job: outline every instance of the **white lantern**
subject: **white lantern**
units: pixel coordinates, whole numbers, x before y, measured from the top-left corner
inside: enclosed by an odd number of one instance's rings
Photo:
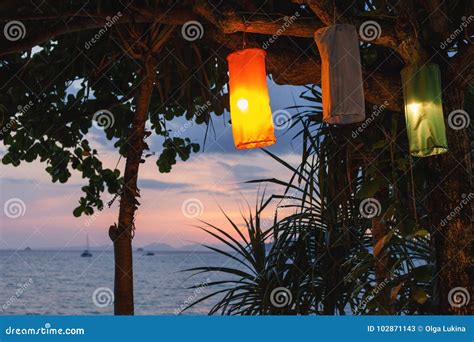
[[[365,120],[365,108],[363,88],[362,71],[360,60],[359,44],[358,35],[356,29],[353,25],[343,24],[339,24],[322,28],[315,32],[314,37],[320,53],[321,60],[323,120],[330,124],[350,124],[360,122]]]

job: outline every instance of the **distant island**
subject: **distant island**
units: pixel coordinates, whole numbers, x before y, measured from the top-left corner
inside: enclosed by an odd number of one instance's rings
[[[139,246],[135,246],[134,250],[138,252],[206,252],[212,252],[211,250],[199,244],[190,244],[178,247],[174,247],[168,244],[164,243],[159,243],[155,242],[145,245]],[[81,246],[71,246],[63,247],[57,246],[59,247],[35,247],[35,251],[55,250],[68,251],[83,251],[85,247]],[[108,245],[89,246],[89,251],[104,251],[113,250],[113,245],[112,244]],[[230,250],[226,246],[215,244],[211,244],[210,246],[224,250],[228,251]],[[31,247],[27,247],[22,250],[27,251],[32,251]],[[0,249],[1,250],[13,250],[13,248],[8,249]]]
[[[141,248],[146,251],[162,252],[167,251],[171,252],[175,251],[192,252],[206,252],[210,251],[209,249],[199,244],[192,244],[186,245],[179,247],[174,247],[165,243],[155,243],[157,242],[142,246]],[[223,248],[223,246],[217,245],[213,245],[213,247],[219,248]]]

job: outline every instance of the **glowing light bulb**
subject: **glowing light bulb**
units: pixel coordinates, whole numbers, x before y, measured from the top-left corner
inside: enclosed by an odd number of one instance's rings
[[[409,104],[408,107],[409,111],[414,114],[417,115],[419,114],[421,108],[421,104],[419,103],[411,103],[413,104]]]
[[[245,111],[247,110],[248,106],[248,100],[242,98],[237,101],[237,105],[240,110]]]

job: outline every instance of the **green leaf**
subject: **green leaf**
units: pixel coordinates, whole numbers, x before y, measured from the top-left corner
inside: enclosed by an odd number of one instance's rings
[[[424,265],[415,268],[411,270],[411,274],[414,278],[416,280],[419,282],[425,283],[429,282],[433,279],[434,273],[433,266],[431,265]]]
[[[422,288],[416,287],[415,287],[412,292],[412,298],[417,302],[420,304],[424,304],[427,301],[428,297],[426,293]]]
[[[427,237],[429,235],[429,231],[425,229],[420,229],[415,232],[415,236],[423,237]]]
[[[376,178],[378,179],[369,180],[362,184],[362,186],[358,192],[356,194],[356,198],[361,199],[369,198],[373,197],[385,182],[382,178]]]
[[[77,207],[73,210],[73,213],[74,217],[80,217],[84,210],[85,209],[81,206]]]

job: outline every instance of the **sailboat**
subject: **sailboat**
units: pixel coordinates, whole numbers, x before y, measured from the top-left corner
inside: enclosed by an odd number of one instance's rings
[[[92,257],[92,255],[89,250],[89,239],[87,234],[87,245],[86,249],[82,252],[81,257]]]

